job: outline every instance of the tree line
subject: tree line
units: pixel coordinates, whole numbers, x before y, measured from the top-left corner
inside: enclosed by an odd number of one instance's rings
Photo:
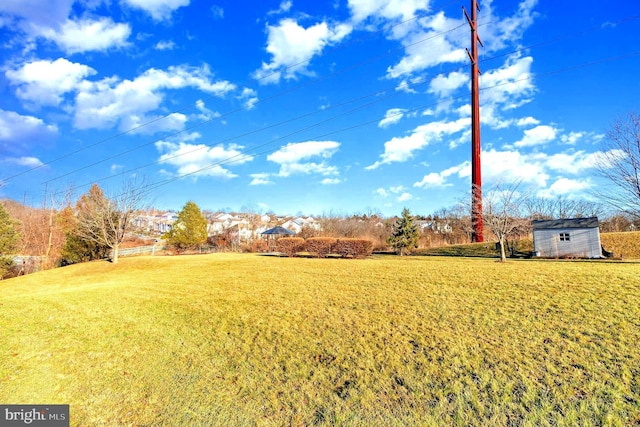
[[[72,205],[70,192],[58,202],[53,198],[41,208],[32,208],[11,200],[0,201],[0,279],[13,268],[13,254],[37,255],[39,268],[48,268],[108,257],[117,264],[120,247],[133,228],[132,220],[146,202],[144,186],[131,180],[123,186],[119,194],[108,197],[96,183]],[[563,198],[543,198],[521,191],[520,183],[502,183],[484,192],[482,203],[482,218],[485,225],[485,237],[491,235],[500,244],[502,260],[507,239],[529,234],[531,220],[538,219],[585,217],[599,216],[602,231],[626,231],[638,227],[640,218],[640,114],[633,112],[616,121],[608,131],[595,165],[601,177],[605,178],[612,185],[597,193],[601,203]],[[405,208],[399,217],[385,218],[376,212],[351,216],[325,215],[319,218],[320,229],[304,228],[299,237],[365,238],[372,242],[374,250],[393,248],[401,255],[419,246],[426,247],[469,242],[473,227],[471,223],[471,207],[476,205],[473,200],[465,200],[449,208],[442,209],[428,216],[413,215]],[[167,244],[182,252],[212,242],[207,234],[207,221],[195,202],[189,201],[183,208],[170,231],[164,236]],[[23,262],[19,273],[27,270]],[[218,242],[229,241],[219,238]]]
[[[136,231],[131,220],[145,207],[139,186],[129,185],[117,196],[108,197],[96,183],[72,205],[68,196],[60,207],[51,201],[48,207],[32,208],[11,200],[0,202],[0,275],[28,273],[31,266],[24,263],[18,267],[12,265],[12,254],[36,255],[39,270],[99,259],[109,258],[117,264],[120,245]],[[405,208],[398,217],[385,218],[377,212],[350,215],[326,214],[317,218],[320,228],[304,227],[298,236],[307,239],[321,237],[337,239],[352,238],[369,240],[375,251],[394,251],[401,255],[410,253],[414,249],[469,243],[472,229],[469,201],[461,201],[453,206],[441,209],[429,215],[415,215]],[[529,235],[531,219],[567,218],[597,216],[601,217],[601,231],[626,231],[634,228],[634,217],[623,212],[608,215],[602,204],[559,197],[554,199],[534,197],[519,191],[518,183],[494,187],[485,193],[483,200],[483,214],[486,240],[496,240],[504,251],[508,241]],[[162,236],[167,247],[181,253],[207,246],[215,246],[217,250],[233,250],[259,251],[265,248],[256,242],[242,246],[229,244],[230,236],[209,236],[207,232],[208,220],[195,202],[189,200],[183,207],[170,231]],[[248,215],[250,219],[257,219],[260,215]]]

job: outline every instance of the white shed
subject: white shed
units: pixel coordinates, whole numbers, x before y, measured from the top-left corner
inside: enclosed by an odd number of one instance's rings
[[[603,258],[599,230],[599,224],[597,216],[587,218],[562,219],[550,220],[536,220],[532,221],[533,236],[534,244],[534,251],[536,256],[555,258],[564,256],[586,258]]]

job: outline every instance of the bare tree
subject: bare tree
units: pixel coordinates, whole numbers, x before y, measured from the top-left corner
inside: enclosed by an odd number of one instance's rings
[[[520,182],[508,184],[498,184],[489,190],[484,192],[483,199],[483,209],[482,216],[485,229],[488,229],[498,240],[500,248],[500,258],[501,262],[506,261],[506,256],[505,247],[508,237],[528,231],[529,225],[529,220],[522,217],[522,208],[527,196],[519,191]]]
[[[559,196],[557,198],[537,197],[527,197],[523,204],[524,211],[530,219],[541,219],[589,217],[603,215],[604,211],[601,204],[595,202],[579,199],[569,199],[565,197]]]
[[[605,191],[599,192],[598,196],[615,208],[636,218],[640,218],[640,113],[632,112],[624,118],[617,120],[608,131],[603,142],[603,151],[596,165],[598,171],[600,175],[610,181],[614,191]]]
[[[132,221],[136,211],[140,209],[143,203],[143,193],[141,185],[136,185],[136,181],[127,181],[119,195],[108,198],[97,184],[93,185],[87,194],[83,195],[78,202],[77,207],[78,222],[76,232],[79,237],[95,243],[109,247],[112,251],[112,262],[117,264],[119,248],[124,239],[126,234],[132,228]]]
[[[30,206],[16,201],[8,200],[4,202],[7,209],[11,216],[17,220],[17,229],[20,235],[20,240],[18,244],[18,250],[20,254],[38,257],[33,259],[33,268],[46,269],[55,266],[60,258],[60,253],[65,241],[65,235],[61,225],[60,211],[55,207],[53,194],[51,194],[51,205],[40,208]],[[26,268],[20,273],[29,273]]]

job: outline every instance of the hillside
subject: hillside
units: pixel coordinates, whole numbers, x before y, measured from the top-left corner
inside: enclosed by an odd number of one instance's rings
[[[611,233],[601,233],[601,242],[603,247],[609,252],[613,252],[615,257],[631,258],[636,259],[640,259],[640,232],[615,232]]]
[[[379,256],[364,260],[278,258],[235,254],[125,258],[117,265],[101,262],[76,265],[0,282],[0,329],[3,335],[0,356],[0,403],[38,402],[71,404],[71,425],[155,425],[269,426],[290,425],[450,425],[454,426],[515,425],[635,425],[640,423],[640,323],[640,264],[632,262],[570,262],[515,260],[503,264],[481,258]]]
[[[640,232],[613,232],[600,234],[602,246],[609,252],[613,252],[615,258],[640,259]],[[415,252],[418,255],[455,256],[476,257],[498,257],[499,253],[495,246],[496,242],[490,242],[445,246],[426,249],[420,249]],[[525,257],[533,251],[533,242],[532,238],[528,238],[509,242],[515,249],[518,256]]]

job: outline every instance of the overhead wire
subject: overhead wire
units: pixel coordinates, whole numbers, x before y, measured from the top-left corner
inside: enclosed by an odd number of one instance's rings
[[[160,181],[146,185],[140,189],[143,193],[150,192],[156,189],[180,180],[200,173],[217,166],[222,166],[239,161],[237,158],[243,154],[240,154],[224,160],[213,163],[196,170]],[[545,77],[592,66],[604,63],[640,55],[640,50],[625,54],[601,59],[539,74],[535,76],[535,78]],[[469,96],[470,94],[466,93],[461,95],[442,100],[410,109],[405,110],[396,114],[392,114],[384,117],[392,117],[414,112],[436,105]],[[318,139],[379,122],[381,118],[376,119],[363,122],[350,126],[312,137],[312,139]],[[534,76],[528,76],[520,79],[511,80],[486,87],[481,87],[479,91],[485,91],[516,83],[533,79]],[[275,148],[258,153],[253,155],[261,155],[270,153],[278,150],[280,148]]]
[[[222,117],[215,117],[210,120],[203,121],[173,134],[167,135],[133,148],[129,149],[117,154],[74,170],[46,181],[47,184],[56,180],[65,177],[96,165],[130,153],[140,148],[180,134],[192,130],[197,127]],[[270,100],[288,93],[294,92],[299,89],[346,72],[378,59],[388,56],[391,53],[387,52],[386,54],[380,55],[350,66],[332,73],[278,93],[270,97],[264,99],[263,102]],[[483,58],[480,62],[485,62],[520,51],[548,44],[581,34],[595,30],[593,28],[562,36],[522,48],[515,51],[505,53],[489,58]],[[236,139],[290,122],[319,113],[320,112],[313,112],[258,129],[248,132],[244,134],[223,140],[224,142]],[[292,133],[273,141],[253,147],[249,150],[255,150],[282,139],[305,131],[339,117],[349,114],[352,110],[338,115]],[[136,127],[107,138],[90,145],[85,148],[69,153],[69,156],[93,147],[102,143],[142,128],[145,124]],[[397,50],[403,49],[430,40],[461,28],[464,24],[445,31],[408,45],[404,45]],[[157,164],[162,163],[161,160],[151,163],[126,170],[127,173]],[[165,118],[192,107],[198,103],[193,104],[163,116]],[[340,104],[337,106],[342,106],[373,95],[366,95],[355,100],[350,100]],[[313,57],[290,66],[285,69],[287,69],[299,66],[310,61]],[[403,24],[413,20],[421,18],[421,16],[417,16],[397,24],[395,26]],[[618,22],[630,21],[639,18],[637,16],[624,19]],[[245,110],[245,108],[240,108],[225,114],[226,115]],[[50,164],[55,161],[65,158],[65,155],[43,165]],[[357,107],[353,111],[363,108],[373,103],[368,103],[363,106]],[[22,174],[21,173],[5,179],[5,181]],[[379,121],[381,119],[377,119],[366,123],[367,124]],[[178,156],[165,157],[165,161]],[[147,122],[149,124],[157,122],[160,119]],[[209,99],[215,97],[212,95],[204,99]],[[481,25],[487,25],[490,23],[482,23]],[[182,175],[176,179],[183,179]],[[202,149],[210,147],[206,145]],[[362,126],[362,124],[355,126],[357,127]],[[350,43],[356,43],[357,40]],[[377,92],[386,92],[387,90]],[[385,31],[384,29],[377,32]],[[247,153],[253,152],[248,150]],[[339,49],[335,47],[333,50]],[[423,82],[417,84],[423,84]]]
[[[5,182],[72,156],[79,153],[126,135],[168,118],[176,114],[184,112],[197,106],[200,101],[209,100],[218,96],[216,95],[207,95],[192,103],[166,114],[144,122],[136,126],[99,140],[95,142],[62,155],[33,167],[0,180],[0,182]],[[331,52],[343,49],[374,37],[378,34],[419,19],[424,16],[418,15],[387,27],[372,32],[372,34],[341,45],[327,48],[327,52]],[[282,68],[255,79],[243,81],[240,86],[247,85],[255,81],[259,82],[270,78],[279,73],[293,69],[310,62],[315,57],[312,56],[306,59]],[[244,107],[232,110],[214,118],[210,121],[223,118],[231,114],[246,110]],[[288,89],[265,99],[269,100],[288,93],[293,89]],[[299,86],[303,87],[307,85],[306,83]],[[452,0],[448,5],[457,0]]]
[[[392,52],[429,41],[452,32],[466,25],[465,23],[460,25],[409,44],[390,52],[376,56],[341,69],[328,75],[313,79],[309,81],[280,92],[259,102],[262,103],[276,98],[286,94],[294,92],[302,88],[336,76],[378,60],[387,56]],[[45,182],[47,184],[52,182],[98,165],[105,162],[121,157],[142,148],[161,141],[187,132],[212,121],[220,119],[234,113],[245,110],[245,108],[239,108],[219,116],[192,125],[172,134],[167,135],[104,158],[50,179]],[[550,44],[572,37],[574,37],[598,30],[603,28],[600,26],[594,26],[585,30],[563,35],[515,50],[507,52],[487,58],[483,58],[479,63],[483,63],[518,52]],[[640,15],[627,17],[613,23],[612,24],[616,25],[638,19]],[[210,145],[206,145],[179,154],[184,155],[190,154],[194,151],[205,149]],[[491,21],[479,23],[479,27],[485,26],[491,24]],[[225,142],[236,138],[237,137],[215,142],[218,143]],[[413,18],[396,25],[399,25],[418,18]],[[264,130],[273,127],[272,125],[259,129]],[[151,163],[144,167],[152,166],[155,163]],[[290,122],[290,120],[279,123],[281,124]],[[297,65],[307,62],[303,61]],[[245,136],[245,134],[238,136],[240,137]]]
[[[60,179],[109,161],[123,156],[166,139],[180,135],[215,120],[219,120],[237,112],[246,110],[246,108],[239,108],[231,111],[194,124],[171,134],[155,139],[120,152],[83,166],[72,170],[45,181],[43,184],[47,184]],[[283,95],[294,92],[303,88],[358,68],[379,60],[392,54],[397,51],[406,48],[403,47],[372,57],[336,71],[328,75],[316,78],[302,84],[300,84],[259,101],[253,105],[261,104],[274,99],[278,98]],[[413,43],[410,45],[415,45],[429,41],[455,31],[464,26],[463,24],[450,29],[430,36]],[[6,180],[19,176],[23,173],[14,175]],[[28,171],[22,172],[27,173]]]
[[[172,159],[210,148],[214,145],[234,140],[278,126],[325,112],[326,111],[314,111],[238,135],[213,142],[209,144],[202,144],[198,146],[171,156],[164,156],[159,160],[127,169],[121,173],[130,173],[151,166],[164,163]],[[378,100],[368,103],[301,129],[267,142],[250,148],[242,152],[248,155],[257,149],[305,131],[309,129],[339,118],[390,97],[386,96]],[[498,55],[482,59],[481,63],[535,48],[555,42],[596,29],[596,26],[592,28],[554,38],[506,52]],[[326,109],[327,110],[336,108],[374,96],[378,96],[392,90],[397,90],[398,86],[373,92],[360,97],[348,100]],[[106,159],[96,162],[55,178],[46,182],[55,180],[114,158],[128,153],[137,149],[135,148]],[[110,175],[94,180],[90,183],[79,185],[83,187],[95,182],[100,182],[117,177],[117,175]],[[459,71],[464,68],[468,68],[468,64],[464,66],[453,68],[444,73]],[[413,86],[416,87],[427,82],[424,77],[419,81],[414,81]],[[619,20],[618,23],[640,18],[640,15]],[[199,125],[195,125],[178,133],[181,133],[192,129]],[[455,27],[447,31],[453,31],[459,27]],[[481,25],[489,25],[491,22],[486,22]],[[156,142],[164,138],[152,142]]]

